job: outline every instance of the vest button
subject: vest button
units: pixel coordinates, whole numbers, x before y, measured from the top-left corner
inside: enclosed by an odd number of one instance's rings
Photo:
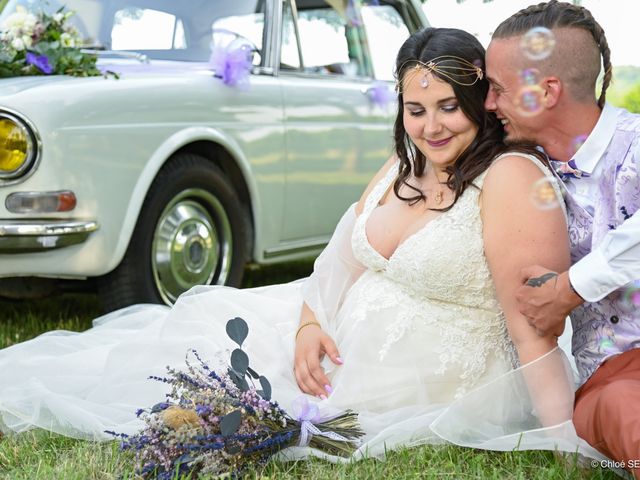
[[[610,317],[610,322],[614,324],[617,324],[619,321],[619,317],[615,315],[614,315]]]

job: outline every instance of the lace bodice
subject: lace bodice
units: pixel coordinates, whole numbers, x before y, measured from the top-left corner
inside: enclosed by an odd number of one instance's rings
[[[367,238],[366,225],[370,215],[395,178],[398,169],[392,167],[372,190],[366,199],[363,211],[356,221],[352,238],[352,246],[355,256],[369,269],[379,272],[400,283],[417,297],[483,309],[495,312],[499,311],[494,287],[484,253],[479,198],[485,173],[481,175],[473,182],[479,188],[469,187],[450,210],[437,216],[400,244],[390,258],[386,259],[372,247]]]
[[[368,270],[360,281],[367,285],[359,289],[359,307],[354,311],[355,321],[365,321],[371,311],[389,309],[396,311],[386,327],[386,340],[378,353],[381,362],[389,355],[396,343],[410,332],[415,335],[423,326],[440,327],[441,342],[433,342],[427,347],[437,350],[440,361],[435,373],[457,376],[461,382],[455,396],[460,396],[477,384],[488,368],[489,358],[499,358],[501,363],[513,365],[517,364],[515,351],[506,331],[505,321],[499,305],[489,268],[484,253],[479,197],[486,172],[482,174],[465,191],[452,208],[436,217],[402,242],[388,260],[374,249],[367,238],[366,225],[370,215],[395,178],[398,168],[391,168],[367,196],[362,213],[356,220],[352,236],[353,254]]]

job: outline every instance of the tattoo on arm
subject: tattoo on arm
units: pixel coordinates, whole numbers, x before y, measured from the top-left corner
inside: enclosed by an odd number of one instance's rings
[[[558,273],[552,272],[548,272],[539,277],[531,278],[527,280],[526,285],[533,287],[540,287],[544,285],[547,281],[555,277],[557,282]]]

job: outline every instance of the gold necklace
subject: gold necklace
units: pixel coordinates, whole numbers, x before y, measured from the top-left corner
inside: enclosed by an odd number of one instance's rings
[[[443,201],[443,191],[441,190],[437,191],[436,191],[434,200],[436,204],[436,205],[440,205]]]

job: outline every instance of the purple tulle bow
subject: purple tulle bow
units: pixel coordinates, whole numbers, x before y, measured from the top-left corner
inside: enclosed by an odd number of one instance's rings
[[[225,85],[230,86],[246,87],[249,82],[249,76],[252,66],[252,50],[250,46],[245,44],[236,47],[224,46],[213,44],[210,60],[210,64],[214,71],[217,77],[221,78]]]
[[[293,403],[292,407],[294,416],[301,424],[300,438],[298,446],[303,447],[308,446],[313,435],[326,437],[338,441],[343,441],[348,442],[348,439],[334,432],[328,431],[322,431],[316,427],[316,424],[333,419],[336,416],[321,416],[318,405],[309,402],[307,396],[299,396]]]
[[[390,89],[386,82],[380,81],[375,81],[372,85],[367,91],[367,95],[373,104],[374,104],[382,109],[386,109],[396,98],[396,94]]]

